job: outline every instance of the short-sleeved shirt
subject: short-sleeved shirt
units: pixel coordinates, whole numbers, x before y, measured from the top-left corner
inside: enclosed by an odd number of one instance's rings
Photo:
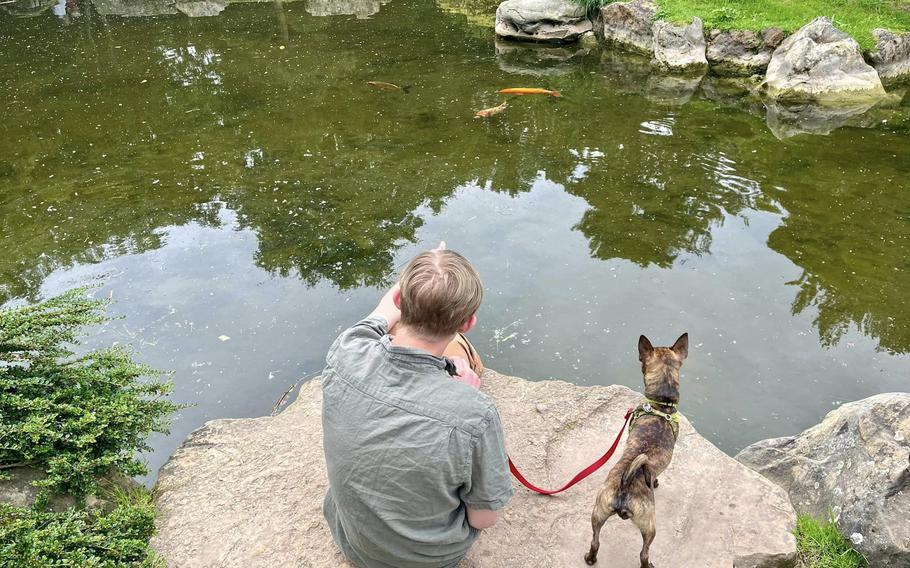
[[[439,568],[456,566],[480,532],[467,523],[466,508],[499,510],[513,495],[500,419],[492,400],[472,387],[452,379],[445,370],[447,360],[417,349],[391,345],[386,319],[375,316],[363,320],[340,335],[330,349],[322,378],[324,446],[330,486],[324,500],[324,513],[336,542],[351,562],[366,568]]]

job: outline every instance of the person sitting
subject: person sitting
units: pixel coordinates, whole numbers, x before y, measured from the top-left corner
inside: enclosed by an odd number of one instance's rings
[[[373,312],[338,337],[330,349],[322,378],[324,446],[329,482],[323,511],[336,544],[352,563],[363,568],[453,568],[465,555],[482,530],[491,527],[513,494],[500,418],[492,401],[478,390],[483,367],[476,351],[463,335],[476,325],[483,289],[478,273],[465,257],[441,247],[420,254],[407,264],[398,283],[387,292]]]

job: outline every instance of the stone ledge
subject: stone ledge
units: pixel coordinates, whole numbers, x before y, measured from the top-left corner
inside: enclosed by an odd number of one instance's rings
[[[321,433],[321,392],[318,380],[303,385],[298,399],[277,417],[212,421],[193,433],[162,469],[154,495],[160,511],[153,546],[173,567],[259,567],[286,566],[337,567],[346,565],[334,545],[320,511],[326,482]],[[790,567],[796,560],[795,540],[790,532],[796,517],[783,490],[718,450],[683,420],[676,454],[657,491],[658,533],[650,552],[655,565],[730,568]],[[625,409],[639,401],[640,395],[623,386],[581,387],[560,381],[533,382],[486,371],[483,390],[496,402],[502,417],[509,451],[530,481],[549,487],[562,483],[601,454],[620,428]],[[522,566],[581,567],[590,536],[590,514],[596,493],[615,457],[605,468],[567,492],[555,497],[538,496],[518,486],[499,523],[481,537],[461,566],[468,568],[492,568]],[[636,566],[641,539],[633,524],[613,518],[602,532],[601,565]]]

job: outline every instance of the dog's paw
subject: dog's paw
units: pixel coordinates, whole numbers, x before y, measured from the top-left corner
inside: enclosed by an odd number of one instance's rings
[[[591,565],[595,564],[597,560],[596,556],[597,555],[590,552],[586,554],[585,554],[584,558],[586,563],[589,565]]]

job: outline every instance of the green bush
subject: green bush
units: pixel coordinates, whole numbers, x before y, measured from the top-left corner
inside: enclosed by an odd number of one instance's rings
[[[119,568],[123,567],[154,568],[165,567],[165,563],[148,548],[148,542],[154,531],[155,509],[146,491],[140,490],[128,494],[122,493],[117,496],[117,507],[109,513],[71,509],[61,513],[43,512],[32,509],[23,509],[0,504],[0,568],[88,567],[97,568]]]
[[[849,541],[841,535],[834,521],[829,519],[826,523],[807,515],[799,515],[797,521],[795,534],[800,555],[805,568],[862,568],[867,566],[866,560],[860,553],[853,549]]]
[[[146,437],[152,432],[166,433],[168,416],[179,407],[162,398],[172,387],[161,379],[161,373],[133,361],[129,351],[119,348],[100,349],[78,356],[71,350],[84,326],[105,322],[106,302],[87,298],[85,289],[77,289],[35,305],[0,310],[0,469],[26,465],[45,471],[48,477],[42,482],[42,501],[52,492],[69,494],[79,498],[98,491],[97,479],[111,472],[118,472],[131,476],[146,473],[146,467],[135,458],[138,451],[147,450]]]

